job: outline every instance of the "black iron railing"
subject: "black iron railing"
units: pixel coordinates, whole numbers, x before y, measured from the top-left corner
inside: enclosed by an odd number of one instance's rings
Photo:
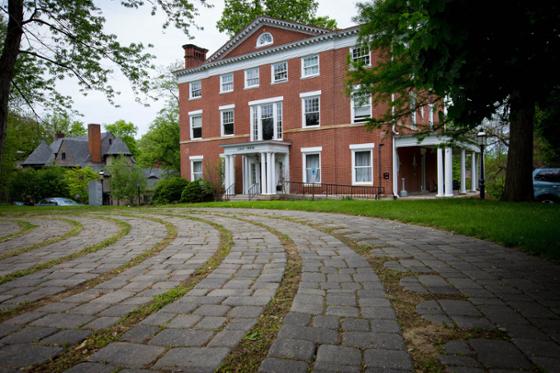
[[[348,185],[324,183],[308,183],[292,181],[284,181],[281,185],[281,193],[295,195],[300,195],[313,198],[318,197],[322,197],[326,198],[334,196],[343,198],[378,199],[384,192],[384,188],[380,186],[364,186]]]
[[[248,189],[248,199],[251,200],[258,194],[260,194],[261,190],[260,189],[260,184],[258,183],[254,183],[256,184],[252,184]]]
[[[223,195],[223,199],[225,200],[229,200],[231,196],[235,195],[235,183],[233,183],[226,188]]]

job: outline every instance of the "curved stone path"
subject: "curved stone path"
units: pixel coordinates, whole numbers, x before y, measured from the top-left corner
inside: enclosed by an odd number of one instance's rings
[[[2,219],[0,219],[0,241],[4,238],[8,236],[12,235],[20,231],[21,227],[14,221],[10,221]]]
[[[560,371],[560,266],[492,243],[429,228],[364,217],[290,211],[234,209],[177,209],[130,210],[140,216],[114,216],[133,225],[130,234],[102,250],[11,281],[0,286],[0,299],[8,306],[44,298],[59,292],[65,293],[42,307],[20,313],[0,323],[0,371],[13,371],[42,364],[62,353],[69,353],[95,330],[107,330],[124,316],[185,280],[215,253],[219,245],[219,232],[208,224],[177,215],[190,214],[219,224],[233,235],[233,245],[227,257],[188,293],[135,324],[119,339],[88,355],[68,371],[75,372],[147,372],[166,371],[213,372],[246,336],[275,294],[284,273],[286,254],[280,239],[262,226],[267,226],[292,240],[302,260],[301,282],[290,309],[260,366],[260,372],[407,372],[421,367],[409,354],[409,335],[405,338],[396,312],[381,279],[391,273],[401,279],[396,285],[406,294],[417,294],[421,300],[416,305],[415,317],[433,327],[448,327],[455,339],[447,339],[439,351],[438,362],[450,372]],[[176,227],[178,235],[159,252],[88,289],[77,286],[121,266],[166,238],[166,226],[147,219],[148,215],[164,220]],[[66,253],[80,251],[87,242],[76,240],[60,249]],[[366,258],[351,249],[359,246],[373,247]],[[103,235],[110,225],[97,225],[98,234]],[[372,257],[383,262],[381,269],[372,266]]]
[[[37,226],[37,227],[23,235],[0,243],[0,254],[16,249],[37,244],[63,235],[72,229],[72,225],[67,222],[52,216],[45,216],[40,218],[36,216],[25,217],[25,221],[26,221]],[[0,267],[0,275],[5,274],[5,269]],[[75,216],[69,216],[69,220],[74,220]]]

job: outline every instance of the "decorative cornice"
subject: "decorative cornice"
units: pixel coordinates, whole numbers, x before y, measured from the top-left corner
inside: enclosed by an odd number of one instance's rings
[[[280,45],[276,47],[269,48],[234,57],[218,60],[213,62],[209,62],[210,58],[204,64],[194,68],[177,70],[173,72],[176,78],[214,68],[220,66],[226,65],[255,58],[282,52],[292,49],[311,45],[330,40],[338,39],[358,34],[359,26],[331,32],[286,44]]]

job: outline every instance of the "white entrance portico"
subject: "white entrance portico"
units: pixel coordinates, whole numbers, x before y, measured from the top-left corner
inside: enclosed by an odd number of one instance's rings
[[[236,189],[235,158],[240,155],[242,159],[242,171],[241,175],[242,185],[242,194],[264,194],[269,195],[276,194],[279,186],[282,186],[284,180],[289,180],[289,150],[290,144],[285,142],[273,140],[268,140],[264,141],[254,141],[246,143],[232,144],[222,144],[224,151],[224,185],[227,194],[236,194]]]

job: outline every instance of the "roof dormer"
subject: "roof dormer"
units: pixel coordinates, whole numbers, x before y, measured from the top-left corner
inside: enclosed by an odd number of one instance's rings
[[[263,32],[258,36],[256,44],[256,48],[266,47],[264,46],[272,45],[274,41],[272,34],[269,32]]]

